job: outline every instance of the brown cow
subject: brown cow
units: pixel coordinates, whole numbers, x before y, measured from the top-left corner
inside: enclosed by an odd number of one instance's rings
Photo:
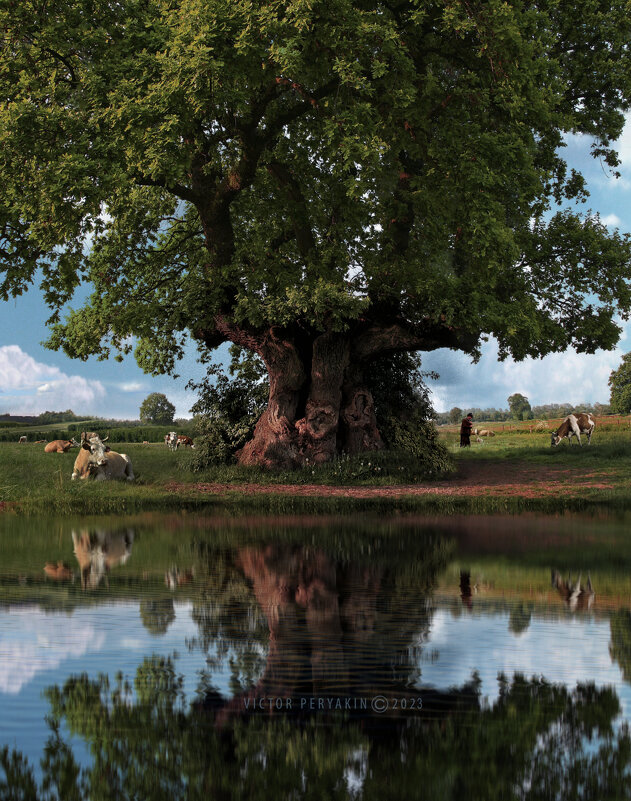
[[[45,574],[50,578],[57,581],[73,580],[74,576],[73,572],[65,565],[63,561],[58,561],[57,563],[47,562],[44,567]]]
[[[177,435],[177,441],[176,448],[179,448],[179,446],[187,446],[193,448],[195,447],[193,441],[190,437],[183,435]]]
[[[551,446],[557,446],[563,438],[567,437],[571,446],[572,444],[572,436],[576,436],[581,446],[581,433],[586,433],[588,438],[588,446],[591,442],[591,438],[595,425],[595,421],[591,413],[587,413],[583,412],[578,415],[570,414],[563,421],[555,433],[551,434]]]
[[[67,453],[71,447],[80,447],[80,445],[74,438],[70,440],[55,440],[47,443],[44,449],[44,452],[49,453]]]
[[[82,434],[81,449],[75,460],[73,472],[71,478],[87,479],[92,476],[97,480],[124,479],[131,481],[135,478],[130,458],[125,454],[120,454],[112,450],[104,444],[107,439],[103,440],[92,432]]]

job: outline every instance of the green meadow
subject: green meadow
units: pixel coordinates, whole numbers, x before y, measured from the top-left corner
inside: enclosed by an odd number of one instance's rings
[[[553,421],[547,430],[537,431],[530,424],[489,426],[497,435],[479,442],[472,436],[472,448],[459,448],[457,427],[443,427],[439,433],[453,460],[453,471],[430,481],[420,474],[414,458],[408,454],[384,451],[355,457],[344,457],[328,465],[306,467],[294,472],[275,472],[232,465],[214,467],[198,473],[190,470],[191,451],[181,449],[173,453],[161,443],[110,443],[113,449],[130,455],[136,477],[134,483],[119,482],[70,481],[77,450],[62,454],[44,454],[44,444],[0,442],[0,508],[5,512],[72,514],[130,513],[145,510],[224,508],[281,512],[378,510],[391,508],[440,514],[538,511],[544,513],[568,510],[631,510],[631,429],[628,418],[619,418],[610,423],[599,421],[590,446],[569,446],[566,440],[554,448],[550,447],[550,432],[556,427]],[[459,475],[464,472],[475,477],[477,469],[496,467],[507,482],[514,481],[542,488],[552,472],[572,485],[561,494],[524,497],[517,492],[514,498],[489,494],[444,493],[444,487],[457,489]],[[326,496],[328,486],[375,488],[372,496],[362,499]],[[416,487],[420,484],[429,489],[438,484],[442,493],[388,497],[386,487]],[[303,486],[314,485],[323,488],[307,497],[274,494],[275,484]],[[209,491],[200,491],[198,484],[222,485]]]

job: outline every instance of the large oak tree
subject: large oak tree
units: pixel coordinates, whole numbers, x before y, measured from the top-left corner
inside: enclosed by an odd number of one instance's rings
[[[240,458],[245,463],[288,464],[381,446],[366,378],[374,360],[398,351],[455,347],[475,356],[484,335],[495,335],[503,355],[539,355],[571,346],[585,353],[615,345],[620,332],[613,315],[629,313],[630,244],[588,214],[582,218],[559,205],[586,198],[585,182],[563,159],[564,134],[591,136],[593,154],[613,171],[618,163],[611,143],[620,135],[631,95],[631,18],[623,1],[587,0],[579,6],[566,0],[391,0],[116,0],[25,0],[4,3],[0,12],[0,256],[4,273],[0,291],[6,299],[38,280],[53,311],[50,345],[78,358],[128,351],[133,335],[139,364],[150,372],[173,372],[187,335],[207,354],[226,341],[254,351],[264,360],[270,379],[269,405]],[[94,286],[90,301],[68,314],[65,308],[80,281]]]

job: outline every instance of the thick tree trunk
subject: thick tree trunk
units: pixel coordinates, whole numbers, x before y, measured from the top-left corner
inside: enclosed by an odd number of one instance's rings
[[[227,318],[216,316],[214,333],[199,333],[209,347],[215,347],[223,341],[229,340],[259,354],[267,367],[270,385],[268,407],[257,423],[253,437],[237,455],[241,464],[285,468],[329,461],[339,454],[379,450],[384,447],[376,422],[373,398],[363,378],[374,359],[385,354],[408,350],[430,350],[440,347],[457,347],[470,351],[477,340],[441,323],[426,323],[422,330],[414,330],[404,321],[393,319],[379,323],[358,322],[355,328],[344,332],[311,332],[305,327],[296,327],[292,330],[273,327],[264,332],[250,331],[236,325]]]
[[[361,382],[361,374],[356,364],[351,364],[351,342],[348,334],[329,332],[318,335],[299,350],[294,342],[276,332],[268,337],[257,349],[264,360],[269,374],[270,388],[268,407],[257,424],[253,437],[238,455],[240,464],[255,464],[271,467],[292,468],[308,463],[321,463],[332,460],[337,454],[379,449],[383,446],[376,424],[371,393]]]
[[[310,386],[304,417],[296,422],[296,427],[299,437],[299,451],[303,460],[308,459],[312,462],[319,463],[330,461],[338,452],[338,432],[340,419],[343,381],[349,363],[350,353],[348,337],[334,333],[326,333],[316,339],[313,346]]]
[[[239,454],[239,463],[247,465],[256,464],[271,467],[292,468],[298,466],[301,461],[297,445],[296,427],[295,423],[300,401],[300,394],[305,384],[306,376],[302,361],[294,344],[273,328],[257,350],[264,360],[268,371],[270,385],[268,406],[256,426],[253,438],[244,447]]]

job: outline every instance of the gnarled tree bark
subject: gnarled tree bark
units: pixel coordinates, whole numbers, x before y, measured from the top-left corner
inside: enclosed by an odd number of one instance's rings
[[[384,448],[376,420],[373,398],[364,378],[373,360],[389,353],[410,350],[432,350],[439,347],[455,346],[470,350],[475,341],[443,323],[431,324],[415,329],[402,319],[373,322],[364,319],[345,331],[317,331],[272,327],[263,332],[247,330],[221,317],[216,317],[214,331],[203,334],[207,345],[216,346],[218,342],[228,340],[254,351],[263,359],[268,372],[270,385],[268,407],[259,420],[252,438],[237,455],[240,464],[291,469],[309,463],[324,463],[343,453],[357,453]]]

